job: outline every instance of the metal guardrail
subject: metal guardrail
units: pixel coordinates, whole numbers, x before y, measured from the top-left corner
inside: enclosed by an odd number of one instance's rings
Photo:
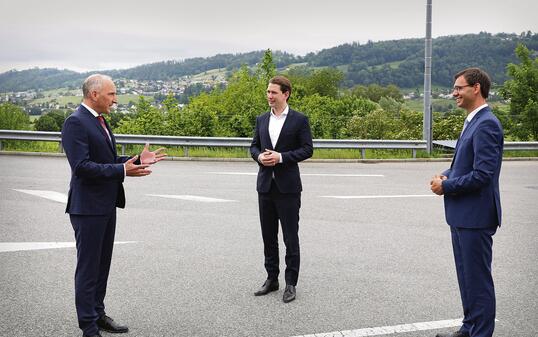
[[[538,150],[538,142],[504,142],[503,151],[511,151]],[[433,141],[434,145],[445,149],[454,150],[457,142],[456,140],[440,140],[438,141]]]
[[[172,136],[131,135],[123,134],[115,134],[116,143],[121,146],[121,153],[125,155],[125,145],[132,144],[144,145],[147,142],[154,145],[175,146],[183,147],[185,156],[189,157],[189,147],[237,147],[249,149],[251,142],[251,138],[227,137],[194,137]],[[405,149],[412,150],[412,157],[416,159],[416,150],[426,150],[427,146],[426,141],[422,140],[344,140],[322,139],[315,139],[313,143],[315,149],[356,149],[361,151],[361,158],[365,158],[366,149]],[[2,149],[1,140],[42,141],[59,142],[59,152],[64,152],[61,143],[61,132],[56,132],[13,130],[0,130],[0,150]],[[538,150],[538,142],[505,142],[504,146],[504,150]]]

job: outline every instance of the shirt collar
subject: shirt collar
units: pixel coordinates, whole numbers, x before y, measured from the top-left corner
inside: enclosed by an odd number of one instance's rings
[[[81,103],[81,105],[85,107],[94,117],[97,117],[101,115],[99,114],[94,110],[90,107],[84,103]]]
[[[487,103],[478,107],[470,113],[468,114],[466,118],[468,122],[472,122],[471,121],[478,112],[482,109],[488,106],[488,104]]]
[[[282,118],[286,117],[289,111],[289,107],[287,104],[281,115],[277,117],[274,113],[273,110],[272,108],[271,110],[271,115],[276,118]]]

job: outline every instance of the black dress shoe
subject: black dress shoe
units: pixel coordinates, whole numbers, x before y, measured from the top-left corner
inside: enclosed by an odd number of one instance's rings
[[[436,334],[436,337],[469,337],[469,335],[467,332],[463,332],[457,331],[458,332],[448,333],[440,333]]]
[[[97,334],[89,336],[84,334],[83,333],[83,337],[102,337],[102,335],[98,332]]]
[[[291,285],[286,285],[286,287],[283,296],[283,302],[286,303],[293,301],[296,297],[296,290],[295,286]]]
[[[260,296],[268,294],[270,292],[275,291],[279,289],[279,285],[278,280],[273,280],[267,279],[260,289],[253,294],[256,296]]]
[[[117,324],[114,320],[106,315],[103,315],[102,317],[97,320],[97,324],[100,330],[106,331],[112,333],[124,333],[128,332],[128,327]]]

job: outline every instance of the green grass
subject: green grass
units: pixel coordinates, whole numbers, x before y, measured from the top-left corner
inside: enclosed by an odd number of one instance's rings
[[[312,159],[412,159],[412,150],[370,149],[365,149],[366,158],[361,158],[361,151],[358,149],[316,149]],[[188,147],[188,156],[195,158],[250,158],[250,154],[246,148],[212,147]],[[3,151],[39,152],[50,153],[59,153],[59,144],[56,142],[32,141],[23,141],[3,140],[1,143]],[[434,151],[429,155],[424,150],[418,150],[416,156],[418,158],[451,158],[452,153],[444,151]],[[503,155],[506,158],[531,157],[538,157],[538,151],[505,151]],[[171,157],[185,157],[186,149],[182,147],[168,147],[166,150],[167,155]],[[143,150],[143,145],[125,145],[125,155],[133,155],[138,154]],[[152,145],[151,150],[158,149],[159,145]],[[118,154],[121,154],[121,146],[117,147]]]
[[[373,66],[368,67],[368,69],[374,69],[376,70],[381,69],[385,66],[388,65],[390,69],[398,69],[403,60],[400,61],[390,62]]]
[[[506,157],[538,157],[538,151],[534,151],[530,150],[528,151],[504,151],[503,156]]]
[[[165,152],[171,157],[184,157],[188,150],[188,157],[197,157],[220,158],[250,158],[250,155],[246,148],[245,149],[241,148],[215,147],[189,147],[188,149],[181,147],[167,147]],[[140,153],[144,147],[140,145],[127,145],[125,148],[126,155],[132,155]],[[154,150],[160,147],[159,145],[152,145],[150,150]],[[118,149],[118,153],[121,153],[121,148],[119,145]]]
[[[24,141],[6,140],[2,140],[1,145],[2,151],[32,152],[55,153],[59,153],[59,142],[31,141]]]
[[[53,96],[32,100],[29,105],[34,105],[52,102],[52,101],[56,101],[60,107],[66,107],[70,103],[74,105],[78,105],[82,100],[82,96],[77,96],[71,95],[73,96],[59,96],[51,97]],[[117,95],[118,103],[123,105],[127,104],[132,101],[136,104],[139,99],[139,95],[131,94],[127,94],[123,95]],[[152,96],[151,96],[144,97],[150,102],[154,101]]]

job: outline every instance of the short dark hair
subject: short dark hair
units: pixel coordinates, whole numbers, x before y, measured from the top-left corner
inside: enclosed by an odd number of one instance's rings
[[[486,72],[479,68],[468,68],[458,72],[454,77],[454,81],[461,76],[463,76],[469,85],[474,85],[479,82],[480,86],[481,96],[484,98],[488,98],[491,85],[491,81],[489,76]]]
[[[292,86],[290,80],[287,78],[283,76],[279,75],[272,78],[269,81],[270,84],[275,84],[280,86],[280,90],[284,93],[289,92],[288,100],[291,95],[292,90]]]

